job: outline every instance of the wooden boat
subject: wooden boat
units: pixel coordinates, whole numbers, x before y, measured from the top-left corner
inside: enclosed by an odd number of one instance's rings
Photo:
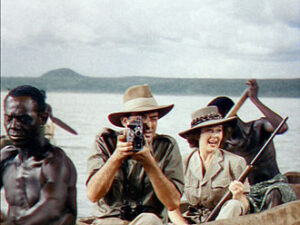
[[[229,219],[214,221],[206,223],[202,223],[204,224],[211,225],[251,225],[255,224],[260,225],[296,225],[300,224],[300,201],[298,198],[298,200],[287,203],[270,209],[259,213],[251,214],[246,215]]]
[[[214,221],[202,224],[213,225],[251,225],[255,224],[260,225],[300,225],[300,200],[296,200],[273,208],[260,213],[250,214],[243,216],[233,218],[229,219]],[[91,217],[84,218],[78,218],[76,225],[84,225],[91,224],[95,218]]]
[[[283,224],[290,225],[300,225],[300,172],[290,172],[283,174],[287,177],[290,184],[296,192],[297,200],[283,204],[279,206],[273,208],[262,212],[228,219],[203,223],[209,225],[251,225],[255,224],[260,225],[285,225]],[[84,218],[79,218],[77,221],[77,225],[83,225],[92,224],[94,217],[86,217]],[[182,202],[181,207],[181,211],[185,211],[188,205],[186,202]]]
[[[289,183],[295,191],[297,200],[283,204],[279,206],[270,209],[259,213],[251,214],[233,218],[205,223],[202,224],[213,225],[251,225],[255,224],[264,225],[285,225],[283,224],[290,225],[300,225],[300,172],[288,172],[284,174],[288,179]]]
[[[293,172],[288,172],[284,174],[288,179],[289,183],[292,187],[294,190],[296,194],[297,199],[299,200],[300,198],[300,172],[292,171]]]

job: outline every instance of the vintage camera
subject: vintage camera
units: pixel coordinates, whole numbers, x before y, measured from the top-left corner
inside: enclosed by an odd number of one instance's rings
[[[128,201],[125,201],[120,209],[120,217],[122,220],[126,220],[131,221],[135,219],[136,217],[142,213],[146,212],[158,214],[155,210],[148,206],[139,204],[135,205],[136,206],[131,206]]]
[[[143,147],[144,143],[143,130],[143,125],[142,116],[137,116],[136,119],[130,121],[127,132],[127,137],[126,135],[127,142],[132,142],[133,144],[133,151],[136,152],[140,151]]]

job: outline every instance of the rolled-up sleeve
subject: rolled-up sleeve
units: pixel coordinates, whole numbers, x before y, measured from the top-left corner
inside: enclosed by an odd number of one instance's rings
[[[175,140],[173,140],[172,138],[170,147],[165,163],[166,161],[165,167],[164,165],[163,171],[166,176],[176,187],[181,194],[182,195],[183,194],[184,184],[183,166],[182,159],[179,149],[178,145]]]
[[[90,154],[87,161],[87,173],[88,177],[86,181],[86,185],[87,185],[92,176],[100,169],[101,169],[111,155],[112,154],[110,150],[108,149],[114,148],[113,143],[108,143],[108,142],[105,138],[105,133],[107,133],[107,130],[103,130],[97,135],[95,139],[94,144],[90,151]]]

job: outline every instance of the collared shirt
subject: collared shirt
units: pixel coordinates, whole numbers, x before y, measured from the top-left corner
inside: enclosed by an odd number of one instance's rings
[[[211,210],[215,207],[224,194],[225,195],[228,190],[229,185],[232,181],[237,180],[240,175],[246,167],[246,161],[241,157],[225,151],[218,149],[213,157],[209,166],[203,174],[203,170],[202,161],[198,153],[199,149],[195,149],[190,155],[187,160],[185,167],[185,194],[188,201],[191,205],[198,207],[203,207]],[[246,179],[245,184],[246,193],[250,191],[250,187],[248,182]]]
[[[131,159],[123,160],[121,167],[116,174],[112,186],[106,196],[100,199],[97,203],[97,211],[95,215],[99,217],[115,216],[119,217],[121,212],[121,207],[127,204],[131,207],[141,206],[145,207],[146,211],[155,213],[166,221],[167,217],[165,208],[156,195],[149,178],[141,163]],[[163,173],[176,187],[180,193],[182,193],[184,184],[182,160],[177,143],[172,137],[165,135],[159,135],[157,134],[153,141],[153,150],[152,154]],[[118,133],[115,131],[107,128],[98,135],[97,135],[94,147],[90,156],[88,159],[88,178],[86,183],[88,183],[91,178],[106,162],[115,150],[116,146]]]

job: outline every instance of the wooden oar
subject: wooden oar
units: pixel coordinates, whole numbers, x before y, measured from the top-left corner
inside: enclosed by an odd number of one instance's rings
[[[234,106],[227,114],[225,117],[226,118],[230,117],[235,116],[237,112],[247,99],[248,98],[248,94],[249,88],[247,88],[243,93],[241,96],[239,100]]]
[[[79,134],[72,128],[68,125],[58,118],[56,117],[50,116],[51,121],[65,130],[75,135]]]
[[[72,128],[68,125],[58,118],[53,116],[52,109],[52,108],[48,103],[47,106],[47,111],[52,122],[59,126],[65,130],[75,135],[79,134]]]

